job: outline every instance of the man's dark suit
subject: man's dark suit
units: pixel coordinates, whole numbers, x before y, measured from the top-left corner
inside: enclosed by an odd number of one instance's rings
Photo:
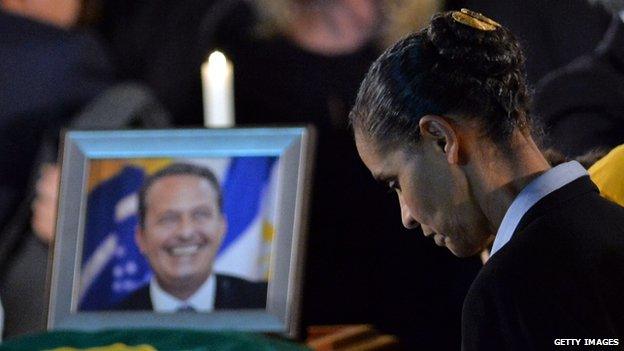
[[[253,282],[230,276],[216,274],[216,291],[214,305],[214,309],[250,309],[265,308],[267,296],[267,288],[268,284],[264,282]],[[113,309],[115,310],[153,310],[149,289],[149,284],[138,289]]]
[[[491,257],[474,282],[465,300],[462,325],[463,350],[531,350],[552,349],[556,338],[620,338],[620,343],[624,342],[624,257],[624,208],[601,198],[594,184],[584,176],[551,193],[542,199],[523,216],[510,241]]]
[[[573,157],[584,153],[596,147],[612,148],[624,142],[624,24],[619,17],[614,17],[611,25],[602,42],[592,54],[579,58],[567,66],[550,74],[539,84],[535,98],[534,108],[537,116],[545,125],[549,144],[555,147],[568,156]]]

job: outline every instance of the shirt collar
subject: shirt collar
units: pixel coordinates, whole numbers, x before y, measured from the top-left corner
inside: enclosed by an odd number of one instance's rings
[[[211,274],[208,278],[193,295],[186,300],[181,300],[165,291],[158,283],[154,276],[152,277],[150,283],[150,295],[155,312],[175,312],[182,308],[190,306],[197,312],[209,312],[214,310],[214,302],[216,291],[216,278],[214,274]]]
[[[499,250],[510,240],[513,235],[515,230],[523,216],[527,213],[530,208],[547,195],[573,181],[583,176],[587,175],[587,171],[576,161],[571,161],[559,165],[547,171],[529,183],[518,195],[507,210],[496,235],[491,251],[490,255],[494,255]]]

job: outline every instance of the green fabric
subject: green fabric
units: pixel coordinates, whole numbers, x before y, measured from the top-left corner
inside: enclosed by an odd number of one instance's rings
[[[209,332],[185,330],[157,329],[132,329],[130,330],[111,330],[96,332],[84,332],[62,331],[31,335],[5,341],[0,346],[0,351],[23,351],[48,350],[61,347],[87,348],[97,346],[105,346],[117,343],[123,343],[130,346],[145,344],[151,345],[159,351],[205,351],[209,350],[220,351],[243,351],[247,350],[262,351],[301,351],[310,349],[297,344],[255,334],[231,332]]]

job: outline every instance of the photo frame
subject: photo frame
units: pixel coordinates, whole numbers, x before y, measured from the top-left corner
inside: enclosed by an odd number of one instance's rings
[[[109,328],[131,328],[160,327],[211,330],[229,330],[278,333],[295,339],[299,332],[302,276],[304,263],[305,234],[314,145],[314,131],[309,127],[286,127],[282,128],[246,128],[178,130],[70,131],[65,134],[63,144],[59,209],[50,278],[48,330],[97,330]],[[231,223],[212,269],[218,273],[267,282],[265,308],[240,306],[215,309],[207,313],[158,312],[146,310],[121,310],[114,307],[123,297],[158,275],[142,259],[130,241],[136,234],[129,233],[137,226],[137,190],[146,177],[168,164],[199,164],[214,169],[223,187],[224,209]],[[270,209],[263,216],[273,222],[268,240],[265,225],[263,247],[257,250],[260,264],[242,264],[231,257],[249,257],[233,251],[250,245],[235,244],[242,241],[244,223],[253,223],[236,218],[250,212],[249,206],[236,208],[246,195],[257,209]],[[114,224],[106,223],[106,218],[117,218]],[[253,224],[262,216],[256,215]],[[231,202],[227,197],[233,193]]]

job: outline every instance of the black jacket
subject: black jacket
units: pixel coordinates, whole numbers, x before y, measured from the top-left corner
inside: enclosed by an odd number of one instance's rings
[[[214,305],[214,309],[248,309],[265,308],[267,296],[267,288],[268,284],[264,282],[253,282],[230,276],[216,274],[216,291]],[[119,304],[114,310],[153,310],[153,307],[149,291],[149,283],[137,290]]]
[[[499,251],[493,255],[476,278],[465,300],[462,324],[462,350],[534,350],[553,349],[556,338],[618,338],[623,342],[624,332],[624,228],[624,208],[600,197],[594,184],[585,176],[574,181],[544,197],[524,215],[511,240]]]

